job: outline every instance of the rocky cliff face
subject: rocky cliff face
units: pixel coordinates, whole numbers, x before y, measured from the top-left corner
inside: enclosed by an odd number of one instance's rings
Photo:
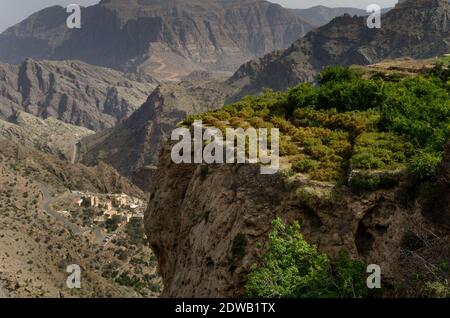
[[[409,0],[386,13],[382,18],[382,27],[378,29],[369,29],[366,24],[366,17],[353,17],[349,15],[336,18],[325,26],[310,32],[303,38],[297,41],[287,50],[274,52],[258,60],[248,62],[241,67],[229,81],[234,84],[238,84],[245,87],[239,97],[249,93],[253,94],[265,87],[282,90],[304,81],[312,81],[319,70],[328,65],[372,64],[388,58],[408,57],[417,58],[428,58],[437,56],[450,52],[450,3],[446,0]]]
[[[245,61],[265,54],[275,49],[285,48],[313,27],[294,14],[278,5],[259,0],[232,1],[216,0],[172,0],[168,1],[146,0],[104,0],[97,5],[82,9],[82,28],[78,30],[68,30],[65,24],[67,14],[62,7],[51,7],[35,14],[21,23],[5,31],[0,37],[0,60],[11,63],[17,63],[27,57],[33,57],[37,59],[78,59],[92,64],[132,71],[141,70],[151,74],[158,79],[172,80],[179,79],[197,69],[233,71]]]
[[[147,97],[155,87],[157,82],[149,77],[136,79],[126,76],[120,72],[87,64],[79,61],[38,61],[27,59],[19,65],[0,64],[0,118],[7,119],[18,110],[27,112],[42,118],[52,117],[67,123],[85,127],[97,131],[113,126],[118,122],[125,119],[145,101]]]
[[[197,165],[178,165],[171,163],[169,145],[162,153],[159,166],[145,218],[146,231],[151,245],[158,258],[165,286],[164,296],[173,297],[232,297],[243,296],[246,276],[263,251],[261,247],[266,240],[273,219],[279,217],[288,222],[299,221],[306,239],[310,242],[318,245],[320,251],[329,254],[333,259],[343,249],[348,251],[351,257],[358,257],[370,264],[378,264],[382,267],[383,284],[388,290],[395,285],[411,285],[411,276],[427,267],[430,261],[448,260],[450,256],[448,248],[449,232],[444,222],[450,216],[448,200],[441,200],[439,204],[432,203],[437,197],[448,198],[450,194],[448,184],[444,182],[429,187],[420,185],[414,191],[406,177],[401,177],[399,186],[390,190],[381,190],[361,196],[353,194],[347,187],[312,181],[298,174],[288,179],[280,175],[268,176],[260,175],[257,165],[219,165],[206,167]],[[431,199],[430,190],[434,193]]]

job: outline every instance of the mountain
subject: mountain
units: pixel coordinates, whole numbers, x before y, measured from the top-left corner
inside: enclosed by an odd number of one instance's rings
[[[18,65],[0,64],[0,117],[6,120],[18,110],[27,112],[42,118],[52,117],[67,123],[84,127],[96,131],[113,126],[118,122],[126,118],[143,103],[158,83],[149,76],[128,76],[118,71],[91,65],[78,61],[39,61],[27,59]]]
[[[320,5],[305,9],[291,9],[292,12],[304,20],[308,22],[317,27],[325,25],[331,21],[335,18],[347,14],[353,16],[365,16],[369,14],[366,11],[366,10],[348,7],[340,7],[332,8]]]
[[[378,29],[369,29],[366,24],[366,17],[354,17],[347,15],[336,18],[328,24],[310,32],[304,37],[295,42],[287,50],[273,52],[260,59],[251,61],[243,65],[239,69],[229,81],[230,85],[238,85],[244,88],[238,98],[246,94],[254,94],[259,92],[265,87],[277,90],[282,90],[305,81],[314,81],[317,74],[324,66],[331,65],[373,64],[385,59],[402,57],[423,58],[428,58],[442,55],[450,52],[450,3],[446,0],[406,0],[382,16],[382,27]]]
[[[370,14],[365,10],[356,8],[346,7],[338,7],[332,8],[320,5],[305,9],[291,9],[292,12],[304,20],[317,27],[323,26],[330,22],[335,18],[346,14],[353,16],[367,16]],[[383,8],[380,12],[385,13],[387,12],[392,8]]]
[[[281,48],[287,47],[314,27],[288,10],[276,4],[260,0],[103,0],[99,4],[82,9],[82,28],[71,30],[66,27],[67,14],[64,8],[56,6],[48,8],[36,13],[17,25],[10,28],[0,35],[0,60],[9,63],[19,63],[26,58],[61,60],[72,59],[81,60],[91,64],[108,67],[120,70],[135,71],[140,70],[162,80],[174,80],[182,78],[195,70],[234,71],[243,62]]]
[[[124,123],[106,132],[89,137],[82,142],[82,163],[93,164],[98,159],[104,160],[126,175],[138,174],[145,166],[158,164],[158,154],[164,141],[175,126],[184,116],[199,112],[203,109],[214,109],[239,99],[248,94],[259,94],[266,88],[277,90],[283,90],[302,82],[314,82],[317,74],[324,66],[336,64],[373,64],[386,58],[412,56],[419,57],[433,57],[450,51],[450,6],[447,1],[429,0],[417,0],[402,6],[398,6],[383,16],[383,27],[379,30],[371,30],[367,28],[365,18],[346,16],[337,18],[325,26],[309,33],[286,50],[273,52],[260,59],[251,61],[243,65],[232,77],[225,81],[215,80],[196,82],[182,82],[178,84],[164,84],[159,87],[142,107]]]

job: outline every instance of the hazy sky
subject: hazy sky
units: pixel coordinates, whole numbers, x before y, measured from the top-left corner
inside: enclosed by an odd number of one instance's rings
[[[99,2],[99,0],[0,0],[0,32],[1,32],[8,27],[17,23],[24,19],[31,14],[43,8],[53,5],[64,5],[75,3],[86,6],[87,5],[91,5]],[[305,8],[321,4],[326,6],[333,7],[348,6],[353,7],[366,8],[368,4],[376,3],[383,7],[393,6],[398,0],[269,0],[269,1],[278,3],[286,7],[295,8]]]

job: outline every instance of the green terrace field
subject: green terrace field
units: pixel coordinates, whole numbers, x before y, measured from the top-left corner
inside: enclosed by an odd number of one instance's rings
[[[346,183],[353,172],[358,171],[358,178],[354,179],[355,186],[367,190],[374,189],[385,182],[378,174],[386,172],[407,171],[420,180],[432,177],[442,159],[444,149],[450,135],[450,86],[448,61],[440,61],[435,67],[425,73],[414,77],[386,76],[381,72],[373,74],[368,79],[361,69],[338,67],[328,67],[319,75],[317,87],[311,84],[301,84],[285,92],[266,91],[262,96],[248,96],[240,101],[217,110],[189,117],[182,123],[189,126],[195,120],[202,120],[206,124],[214,126],[224,131],[228,127],[280,128],[280,153],[287,165],[287,174],[301,173],[313,180],[336,183]]]

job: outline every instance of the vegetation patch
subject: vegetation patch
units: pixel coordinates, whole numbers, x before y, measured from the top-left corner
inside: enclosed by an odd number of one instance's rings
[[[370,192],[383,189],[389,189],[394,187],[398,185],[398,180],[394,176],[387,174],[360,174],[362,175],[357,175],[350,179],[350,186],[353,192],[357,194],[361,194],[365,192]]]
[[[269,236],[269,240],[266,247],[267,251],[262,257],[260,262],[252,267],[245,287],[247,296],[254,298],[266,297],[275,298],[298,298],[365,297],[369,294],[366,285],[366,268],[362,262],[350,260],[346,253],[342,252],[337,262],[332,263],[326,255],[319,253],[316,246],[310,244],[304,240],[298,222],[287,227],[279,218],[273,222],[273,228]]]
[[[287,157],[292,166],[292,172],[305,174],[313,180],[335,183],[345,183],[349,176],[349,168],[367,171],[389,171],[407,168],[419,181],[435,175],[436,167],[442,159],[444,147],[450,136],[450,73],[447,60],[442,60],[428,73],[409,78],[374,76],[370,78],[363,77],[357,70],[339,66],[326,68],[318,77],[319,86],[303,83],[285,92],[266,91],[262,96],[248,96],[233,104],[199,115],[190,116],[183,122],[187,126],[195,120],[201,120],[224,131],[227,127],[238,128],[279,128],[281,133],[280,148],[281,156]],[[378,184],[384,180],[367,180],[367,185],[361,184],[363,188],[377,188],[369,183]]]

